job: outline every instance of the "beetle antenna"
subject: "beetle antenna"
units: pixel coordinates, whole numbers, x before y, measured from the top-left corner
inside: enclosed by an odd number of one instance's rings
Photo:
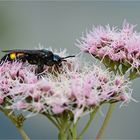
[[[65,59],[72,57],[75,57],[75,55],[71,55],[71,56],[62,57],[61,59],[63,59],[61,60]]]

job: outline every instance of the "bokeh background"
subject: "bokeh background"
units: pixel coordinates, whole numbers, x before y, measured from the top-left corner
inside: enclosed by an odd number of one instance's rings
[[[109,2],[104,1],[100,2],[96,1],[83,1],[76,1],[78,2],[71,1],[41,2],[38,1],[34,2],[23,1],[15,2],[0,2],[0,50],[7,49],[21,48],[24,49],[32,49],[36,47],[40,44],[45,47],[60,48],[66,48],[70,54],[74,54],[80,52],[74,45],[76,39],[80,38],[81,34],[87,30],[91,29],[93,24],[96,25],[103,25],[108,24],[112,25],[121,26],[124,19],[125,19],[129,22],[137,25],[136,29],[140,32],[140,1],[129,1],[125,2],[119,1],[114,2],[108,1]],[[140,103],[131,102],[127,107],[120,108],[118,103],[113,113],[112,117],[103,137],[103,139],[140,139]],[[57,131],[53,125],[47,120],[42,116],[39,115],[34,117],[27,120],[24,126],[25,130],[31,139],[57,139]],[[13,124],[0,112],[0,139],[22,139],[14,125]],[[107,107],[105,105],[97,115],[94,122],[89,129],[89,131],[84,135],[84,139],[94,139],[98,129],[102,122],[104,118],[102,114],[105,114]],[[133,82],[133,96],[136,100],[140,101],[140,80],[138,79]],[[80,123],[79,130],[88,118],[84,117]],[[0,55],[4,55],[1,52]]]

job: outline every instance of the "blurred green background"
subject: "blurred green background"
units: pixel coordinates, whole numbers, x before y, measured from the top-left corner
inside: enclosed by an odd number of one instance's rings
[[[124,19],[131,23],[139,25],[135,28],[140,32],[140,2],[136,1],[130,2],[131,1],[123,2],[119,1],[114,2],[108,1],[109,2],[103,1],[102,2],[92,1],[88,2],[84,1],[76,1],[78,2],[71,1],[67,1],[46,2],[48,1],[40,2],[29,2],[25,1],[13,2],[4,2],[0,1],[0,50],[7,49],[21,48],[24,49],[32,49],[36,47],[40,44],[45,47],[60,48],[67,48],[68,52],[71,54],[80,52],[74,45],[76,39],[80,38],[81,34],[87,29],[91,29],[93,24],[96,25],[103,25],[107,24],[121,26]],[[116,107],[109,124],[102,139],[140,139],[140,103],[131,102],[127,107],[119,108],[119,103]],[[53,125],[47,120],[43,117],[38,115],[34,117],[27,120],[24,127],[28,134],[31,139],[57,139],[57,131]],[[0,112],[0,139],[21,139],[21,137],[16,129],[8,119]],[[102,122],[103,118],[102,113],[105,114],[107,107],[105,105],[97,115],[94,122],[91,126],[88,132],[84,135],[84,139],[93,139]],[[133,82],[133,96],[136,100],[140,101],[140,85],[139,87],[140,80],[138,79]],[[88,117],[84,117],[80,123],[79,130],[85,122]],[[1,52],[0,55],[4,55]]]

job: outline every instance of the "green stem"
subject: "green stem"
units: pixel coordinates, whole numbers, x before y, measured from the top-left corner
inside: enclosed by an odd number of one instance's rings
[[[72,123],[71,121],[70,121],[67,126],[65,130],[65,132],[66,134],[68,130],[69,131],[71,127]]]
[[[7,116],[16,127],[20,133],[23,139],[26,140],[30,140],[26,133],[25,132],[22,127],[22,125],[19,125],[17,119],[16,121],[16,116],[11,114],[12,115],[9,115],[10,111],[5,109],[0,108],[0,109],[5,115],[6,116]]]
[[[105,128],[106,128],[112,113],[115,106],[115,102],[114,104],[110,104],[109,108],[106,115],[103,123],[100,129],[97,134],[96,139],[96,140],[100,140],[105,130]]]
[[[72,134],[73,140],[77,140],[77,128],[76,130],[78,122],[78,121],[74,124],[73,125],[73,129],[72,133],[74,134]]]
[[[63,124],[62,124],[60,129],[59,130],[58,139],[61,140],[66,140],[66,134],[65,129],[67,122],[64,121]]]
[[[67,132],[69,129],[71,125],[69,124],[68,115],[66,112],[63,112],[63,114],[61,114],[59,119],[60,127],[58,137],[59,140],[67,140]]]
[[[56,117],[55,118],[55,119],[59,127],[61,125],[61,121],[60,118]]]
[[[24,140],[30,140],[26,133],[25,132],[22,127],[17,127],[17,128],[19,131],[21,135]]]
[[[66,140],[66,136],[63,130],[63,129],[59,132],[58,137],[58,139],[61,140]]]
[[[71,140],[73,133],[72,135],[72,130],[69,126],[69,130],[67,132],[67,140]]]
[[[97,112],[99,108],[100,107],[96,107],[94,111],[90,114],[90,117],[87,123],[83,129],[78,136],[77,139],[80,139],[89,127],[91,123],[95,116],[95,115]]]

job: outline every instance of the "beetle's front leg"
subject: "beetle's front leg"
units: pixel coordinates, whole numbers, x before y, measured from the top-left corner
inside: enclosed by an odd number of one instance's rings
[[[35,69],[35,74],[39,74],[43,72],[44,66],[43,64],[38,64],[36,71]]]

